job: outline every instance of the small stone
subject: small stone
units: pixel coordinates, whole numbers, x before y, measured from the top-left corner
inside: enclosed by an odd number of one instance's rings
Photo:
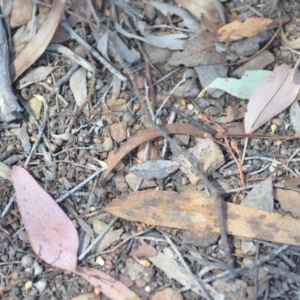
[[[173,95],[174,97],[183,98],[192,98],[196,97],[199,93],[200,91],[196,85],[194,80],[187,80],[186,82],[181,85],[174,91]]]
[[[135,284],[140,288],[144,288],[147,284],[147,282],[146,281],[142,279],[139,279],[135,281]]]
[[[113,141],[111,137],[107,137],[102,145],[104,151],[109,151],[113,149]]]
[[[119,174],[115,176],[115,181],[116,189],[123,193],[124,193],[128,190],[128,186],[125,180],[125,178],[123,174]]]
[[[34,276],[37,276],[43,273],[43,269],[38,262],[35,261],[34,264]]]
[[[94,232],[98,235],[104,231],[106,229],[107,225],[106,223],[101,221],[97,219],[94,219],[92,223],[93,228]]]
[[[226,278],[223,278],[213,282],[213,286],[217,292],[218,292],[224,295],[226,299],[246,299],[246,295],[247,283],[239,279],[231,280],[229,284]]]
[[[26,243],[29,243],[29,240],[27,232],[23,231],[21,231],[18,236],[20,240]]]
[[[255,245],[252,241],[242,240],[241,243],[241,248],[242,252],[246,255],[251,256],[255,255],[256,251],[256,247]]]
[[[183,296],[177,291],[171,288],[167,288],[163,290],[155,293],[152,297],[151,300],[183,300]]]
[[[22,257],[21,262],[22,266],[25,268],[29,267],[31,266],[33,262],[33,258],[29,255],[26,255]]]
[[[130,279],[135,282],[137,280],[142,279],[149,283],[151,281],[153,274],[154,270],[150,268],[145,268],[133,259],[132,258],[128,258],[126,262],[126,272]]]
[[[267,66],[274,62],[275,58],[273,54],[267,50],[264,50],[264,51],[244,64],[240,67],[235,70],[232,74],[233,77],[241,77],[244,75],[245,71],[254,70],[261,70],[265,68]]]
[[[117,99],[111,98],[107,100],[106,103],[107,106],[111,111],[116,112],[120,111],[126,103],[127,102],[126,99]]]
[[[224,157],[222,152],[220,148],[215,142],[210,139],[206,139],[196,138],[197,144],[189,150],[193,153],[200,163],[203,163],[203,171],[209,174],[211,174],[220,167],[224,164]]]
[[[197,144],[193,147],[189,149],[195,156],[200,163],[203,164],[203,169],[207,174],[211,174],[221,166],[224,164],[224,157],[222,152],[219,146],[213,141],[209,139],[204,139],[196,138]],[[197,184],[200,179],[192,171],[192,165],[183,155],[179,155],[174,157],[172,159],[180,164],[180,169],[188,178],[193,185]]]
[[[156,12],[154,7],[149,4],[145,4],[145,10],[144,8],[145,15],[147,19],[147,20],[151,21],[154,20],[155,16],[156,16]]]
[[[47,286],[47,282],[45,280],[41,280],[35,283],[34,284],[35,288],[37,289],[40,294],[44,292]]]
[[[274,124],[278,126],[279,126],[283,125],[284,121],[282,119],[278,118],[274,118],[273,120],[272,118],[272,124]]]
[[[124,122],[120,122],[111,125],[111,135],[114,140],[118,143],[119,143],[127,139],[127,124]]]
[[[192,104],[188,104],[187,107],[188,110],[193,110],[194,109],[194,105]]]
[[[134,173],[130,173],[125,176],[125,179],[127,183],[134,192],[136,188],[140,180],[140,177],[136,175],[132,174]],[[140,188],[141,189],[149,188],[154,187],[158,186],[157,185],[154,179],[149,179],[151,180],[143,180],[143,182]]]
[[[143,89],[144,87],[144,77],[142,76],[137,76],[136,81],[139,89]]]
[[[172,51],[168,49],[159,48],[146,43],[143,44],[144,49],[148,56],[150,61],[154,64],[162,64],[166,62],[168,60],[172,53]]]
[[[206,248],[214,244],[218,241],[219,237],[219,235],[218,233],[210,232],[200,232],[189,230],[185,230],[183,233],[183,237],[182,239],[183,243],[190,244],[194,245],[195,246],[205,247]]]
[[[170,248],[166,247],[163,249],[163,253],[169,257],[173,259],[176,259],[176,255],[175,254]]]

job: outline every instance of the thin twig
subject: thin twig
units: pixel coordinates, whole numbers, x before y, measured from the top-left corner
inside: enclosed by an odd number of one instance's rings
[[[97,59],[113,74],[115,75],[121,80],[125,82],[127,81],[127,78],[124,76],[116,69],[111,65],[95,50],[77,34],[75,32],[70,26],[66,20],[65,19],[62,23],[61,21],[61,26],[70,34],[71,38],[75,39],[77,42],[83,46]]]
[[[87,178],[78,185],[72,189],[68,191],[68,192],[57,199],[56,200],[57,203],[59,203],[66,199],[68,197],[72,195],[72,193],[73,193],[82,187],[91,180],[95,177],[97,176],[106,169],[106,167],[98,170],[93,174]]]
[[[105,235],[114,224],[119,218],[118,217],[114,217],[102,232],[98,236],[89,246],[89,247],[85,249],[85,250],[78,258],[78,260],[82,260],[90,251],[93,247],[103,239]]]
[[[195,280],[196,284],[200,289],[201,293],[206,297],[204,298],[211,300],[212,298],[208,293],[205,288],[203,284],[191,271],[186,262],[179,251],[178,250],[178,249],[169,236],[162,231],[160,231],[164,236],[167,241],[171,246],[174,251],[185,268],[189,274],[191,274]]]

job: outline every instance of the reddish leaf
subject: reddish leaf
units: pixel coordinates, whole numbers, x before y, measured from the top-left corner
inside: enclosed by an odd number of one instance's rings
[[[136,300],[141,299],[125,285],[120,281],[115,280],[114,278],[100,270],[85,268],[78,268],[76,274],[81,276],[88,281],[95,287],[99,289],[108,297],[113,300]]]
[[[16,192],[16,198],[17,202],[25,228],[28,234],[30,243],[34,251],[42,260],[55,267],[65,270],[75,272],[77,261],[77,253],[79,242],[77,232],[72,222],[54,200],[46,193],[29,173],[24,169],[20,167],[14,166],[12,170],[11,178]]]
[[[260,83],[252,94],[250,98],[245,116],[245,133],[251,133],[288,107],[293,102],[297,95],[299,90],[299,86],[293,83],[292,79],[293,77],[293,69],[284,64],[283,64],[271,73],[272,74]]]

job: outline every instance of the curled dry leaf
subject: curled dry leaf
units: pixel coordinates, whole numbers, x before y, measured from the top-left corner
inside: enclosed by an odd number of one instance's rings
[[[186,34],[174,34],[159,36],[152,35],[145,32],[145,37],[142,37],[128,32],[122,28],[119,24],[115,24],[116,28],[117,31],[127,37],[136,39],[160,48],[167,48],[171,50],[183,50],[184,48],[185,39],[188,37]],[[142,31],[142,27],[141,26],[140,31]],[[141,21],[140,24],[142,24]]]
[[[300,49],[300,38],[298,38],[294,40],[288,40],[283,30],[281,28],[280,35],[281,39],[284,45],[285,45],[293,49]]]
[[[13,61],[10,66],[10,71],[11,81],[13,82],[40,57],[47,47],[51,40],[59,24],[61,17],[64,12],[67,0],[56,0],[53,4],[51,11],[50,11],[46,20],[41,28],[38,32],[30,41],[24,49]]]
[[[47,66],[42,66],[32,69],[24,76],[18,81],[17,86],[18,89],[22,89],[27,86],[33,83],[40,81],[45,80],[50,73],[57,67]]]
[[[198,19],[200,19],[202,14],[203,15],[212,22],[215,23],[219,23],[221,22],[225,23],[225,18],[222,4],[218,1],[220,0],[175,0],[176,3],[187,10]]]
[[[219,229],[214,200],[201,194],[183,193],[160,191],[144,191],[122,196],[113,200],[105,209],[105,211],[130,221],[141,222],[153,225],[207,232],[219,232]],[[275,213],[271,213],[239,205],[223,202],[224,209],[227,213],[227,223],[228,233],[234,235],[252,239],[253,238],[280,243],[295,245],[300,246],[300,236],[298,228],[300,225],[300,221],[293,218]]]
[[[219,29],[217,34],[215,38],[217,41],[224,42],[240,40],[240,39],[248,37],[253,37],[261,33],[277,27],[280,25],[280,21],[264,18],[249,18],[244,21],[245,22],[235,21],[225,25]]]
[[[77,253],[79,242],[77,232],[72,222],[54,200],[44,190],[26,170],[15,165],[12,170],[11,179],[16,192],[16,199],[25,228],[28,234],[30,243],[35,253],[42,259],[49,264],[55,267],[73,272],[76,268],[77,262]]]
[[[152,1],[148,3],[158,10],[163,14],[166,16],[171,15],[176,15],[182,18],[182,22],[184,26],[185,26],[194,32],[198,34],[202,32],[200,24],[195,20],[191,17],[187,11],[183,9],[167,3],[163,3],[154,1]]]
[[[251,96],[247,107],[247,111],[245,115],[245,133],[251,133],[288,107],[293,102],[297,95],[299,90],[299,86],[293,83],[292,79],[293,75],[293,69],[283,63],[282,65],[275,69],[270,76],[269,76],[259,84]]]

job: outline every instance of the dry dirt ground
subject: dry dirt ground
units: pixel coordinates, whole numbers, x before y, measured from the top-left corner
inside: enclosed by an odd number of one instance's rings
[[[157,119],[160,124],[175,123],[179,124],[204,121],[204,116],[222,125],[230,114],[232,122],[242,124],[247,102],[225,93],[197,98],[211,70],[201,70],[201,65],[218,63],[228,77],[239,77],[246,71],[260,69],[271,70],[284,63],[293,68],[298,59],[299,52],[284,46],[275,28],[260,36],[259,42],[245,39],[245,45],[220,42],[211,51],[209,56],[203,54],[202,41],[193,40],[183,51],[164,49],[141,42],[142,50],[138,47],[136,39],[119,34],[127,50],[119,46],[124,55],[119,59],[117,54],[102,47],[111,64],[124,75],[137,83],[137,89],[133,88],[132,81],[122,82],[93,57],[72,38],[59,43],[87,59],[96,70],[95,76],[84,68],[72,85],[67,72],[78,70],[70,57],[53,48],[46,51],[31,68],[42,66],[54,67],[51,74],[20,89],[18,79],[13,85],[14,92],[29,110],[24,110],[20,122],[3,123],[0,128],[0,160],[9,167],[24,166],[28,156],[27,170],[53,198],[57,199],[81,183],[100,167],[114,162],[113,155],[121,149],[124,143],[141,130],[150,127],[136,93],[138,89],[146,109],[157,109],[166,97],[171,96]],[[140,178],[128,170],[147,158],[166,160],[156,169],[146,168],[146,179],[139,185],[142,191],[158,190],[199,193],[205,192],[204,185],[199,179],[194,182],[183,170],[176,170],[162,180],[147,176],[150,171],[161,174],[170,167],[165,161],[175,161],[171,147],[161,138],[155,138],[147,147],[143,144],[126,155],[116,169],[109,174],[104,184],[99,175],[60,202],[60,206],[72,221],[78,232],[80,244],[78,252],[79,257],[94,239],[113,221],[105,243],[98,244],[79,261],[78,265],[101,269],[124,283],[142,299],[300,299],[299,246],[282,247],[282,244],[256,239],[246,240],[229,235],[229,247],[237,268],[247,267],[238,273],[227,272],[221,279],[214,277],[227,271],[225,252],[218,233],[192,231],[151,225],[115,217],[102,209],[120,195],[125,196],[137,190]],[[0,280],[1,299],[109,299],[84,279],[74,274],[57,269],[42,261],[32,250],[14,196],[14,189],[10,181],[2,179],[0,183]],[[208,168],[212,168],[208,178],[221,193],[225,201],[240,204],[251,188],[244,191],[243,186],[255,186],[272,175],[274,190],[292,176],[285,168],[272,167],[272,159],[285,164],[299,148],[299,140],[293,139],[297,133],[291,124],[289,107],[260,128],[263,134],[293,138],[287,141],[280,141],[266,137],[251,139],[247,148],[245,164],[243,170],[246,183],[241,183],[239,171],[232,157],[232,153],[243,152],[245,138],[237,137],[229,140],[232,152],[228,150],[223,139],[219,139],[212,159],[206,157],[204,163],[210,160]],[[150,28],[146,32],[158,35],[181,33],[198,36],[183,23],[182,17],[174,15],[167,17],[142,1],[129,1],[126,7],[118,1],[114,11],[110,1],[92,1],[102,29],[110,29],[109,39],[114,40],[118,21],[129,34],[128,21],[136,28],[138,20],[144,20]],[[227,15],[244,20],[251,17],[270,18],[290,18],[285,29],[288,38],[295,39],[300,36],[300,6],[297,1],[253,0],[230,0],[221,2]],[[86,23],[78,22],[70,26],[94,48],[101,48],[91,27]],[[44,116],[45,106],[40,106],[41,101],[27,103],[33,94],[46,98],[49,92],[46,86],[52,86],[62,78],[63,82],[58,91],[59,96],[47,99],[47,111]],[[177,136],[184,150],[195,148],[198,142],[189,134]],[[158,262],[143,248],[143,254],[131,255],[134,251],[146,244],[162,255]],[[286,211],[272,195],[273,212],[294,217],[293,209]],[[85,97],[90,92],[90,103],[79,112],[74,98]],[[32,114],[44,128],[44,138],[40,139],[35,151],[29,154],[40,133]],[[299,175],[299,159],[296,153],[288,167]],[[205,282],[211,296],[206,298],[200,290],[196,280]],[[157,212],[163,220],[165,212],[160,208]],[[187,80],[171,92],[186,75]],[[196,23],[202,31],[204,27],[197,19]],[[209,61],[194,61],[203,56]],[[300,193],[297,184],[293,188],[295,193]],[[258,223],[255,231],[264,231]],[[144,54],[149,58],[150,64],[142,58]],[[172,1],[164,1],[171,5],[177,5]],[[96,22],[91,14],[89,21]],[[81,28],[85,24],[85,33]],[[179,113],[170,108],[177,108]]]

